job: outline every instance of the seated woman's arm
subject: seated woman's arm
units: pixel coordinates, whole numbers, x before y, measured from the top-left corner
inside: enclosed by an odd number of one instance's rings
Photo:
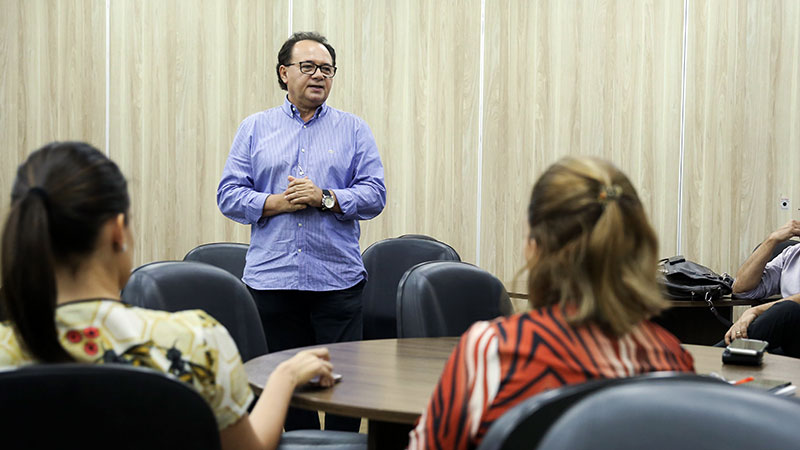
[[[286,414],[293,391],[296,387],[306,383],[314,376],[321,375],[321,386],[333,386],[332,370],[328,350],[323,347],[300,352],[292,358],[280,364],[271,375],[251,414],[242,416],[238,421],[220,432],[223,449],[275,449],[279,443]]]

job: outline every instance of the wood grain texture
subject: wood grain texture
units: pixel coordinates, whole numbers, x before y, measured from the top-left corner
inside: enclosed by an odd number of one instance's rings
[[[17,168],[32,151],[51,141],[80,140],[90,142],[102,150],[105,139],[105,24],[105,2],[101,0],[82,1],[0,0],[0,146],[2,154],[0,161],[0,217],[5,218],[9,206],[10,192]]]
[[[773,230],[792,218],[799,219],[800,195],[800,3],[792,0],[764,1],[692,1],[689,24],[687,64],[684,203],[682,244],[686,256],[718,271],[734,273],[756,246]],[[781,195],[792,199],[792,210],[781,210],[778,205]]]
[[[178,259],[198,244],[220,241],[249,242],[249,229],[223,217],[216,206],[216,188],[238,125],[246,116],[279,103],[284,95],[278,90],[274,67],[277,51],[287,34],[287,2],[181,0],[165,2],[157,1],[111,2],[111,122],[110,153],[129,178],[133,209],[132,215],[136,240],[136,264],[155,260]]]
[[[480,43],[480,0],[437,2],[421,0],[396,1],[350,0],[333,2],[318,0],[294,0],[293,5],[293,31],[318,31],[327,37],[336,50],[338,70],[328,104],[362,117],[372,129],[384,163],[387,189],[387,207],[376,219],[362,223],[362,250],[375,241],[408,233],[419,233],[431,235],[452,245],[465,261],[475,261],[475,240],[477,219],[474,198],[477,187],[478,106]]]
[[[681,61],[683,10],[681,2],[655,0],[633,2],[621,1],[547,1],[527,2],[505,1],[492,2],[486,13],[486,44],[481,235],[481,265],[508,283],[523,265],[522,246],[527,231],[526,210],[533,182],[552,163],[566,155],[594,155],[610,160],[627,173],[636,187],[660,239],[662,255],[675,253],[680,126]]]
[[[296,391],[292,401],[292,406],[389,422],[413,424],[424,410],[443,369],[447,359],[458,342],[457,337],[373,340],[328,344],[335,373],[343,374],[342,381],[331,389],[302,388]],[[260,393],[272,371],[282,362],[292,357],[300,349],[293,349],[261,356],[246,362],[245,367],[249,381],[256,393]]]

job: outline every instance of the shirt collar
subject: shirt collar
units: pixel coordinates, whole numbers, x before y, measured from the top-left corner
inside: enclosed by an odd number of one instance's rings
[[[284,103],[281,108],[289,117],[293,117],[296,115],[299,117],[296,107],[288,100],[288,95],[284,98]],[[320,118],[327,114],[329,108],[325,102],[317,108],[316,112],[312,118],[312,120],[316,118]]]

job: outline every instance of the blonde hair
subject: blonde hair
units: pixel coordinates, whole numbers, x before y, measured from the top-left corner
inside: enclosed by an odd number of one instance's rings
[[[607,161],[585,157],[577,158],[567,157],[550,166],[534,185],[528,209],[530,236],[536,243],[537,253],[528,264],[530,305],[535,308],[557,304],[574,308],[568,319],[573,326],[592,321],[618,337],[626,334],[641,321],[656,315],[668,306],[661,294],[656,281],[658,243],[635,189],[625,174]]]

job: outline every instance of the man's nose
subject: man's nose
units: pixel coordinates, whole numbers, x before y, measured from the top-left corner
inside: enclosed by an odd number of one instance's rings
[[[320,67],[316,67],[314,72],[311,75],[312,78],[317,79],[324,79],[324,77],[323,75]]]

